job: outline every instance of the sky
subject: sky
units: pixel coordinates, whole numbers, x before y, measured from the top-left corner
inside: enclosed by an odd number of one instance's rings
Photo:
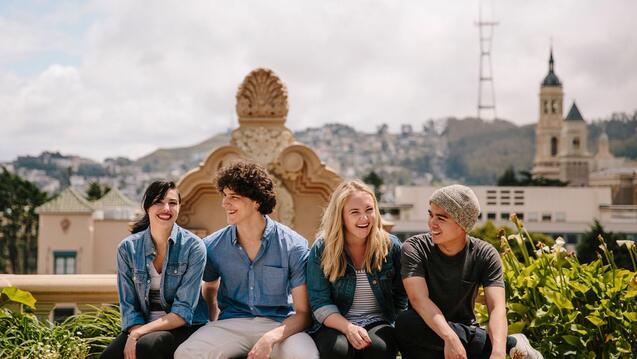
[[[59,151],[100,160],[118,155],[136,159],[157,149],[192,145],[238,125],[234,111],[236,90],[250,70],[259,67],[271,68],[288,87],[290,110],[286,124],[292,131],[337,122],[371,133],[384,122],[395,132],[404,124],[412,124],[417,131],[429,119],[476,116],[479,77],[478,0],[454,1],[273,0],[267,1],[194,0],[190,1],[153,1],[104,0],[86,1],[0,0],[0,161],[10,161],[21,155],[36,155],[44,151]],[[603,118],[615,112],[634,112],[637,108],[637,44],[637,1],[559,0],[496,0],[483,3],[483,20],[496,20],[491,53],[497,116],[521,125],[537,121],[539,85],[547,72],[549,49],[553,46],[556,73],[564,85],[566,109],[575,100],[586,121]]]

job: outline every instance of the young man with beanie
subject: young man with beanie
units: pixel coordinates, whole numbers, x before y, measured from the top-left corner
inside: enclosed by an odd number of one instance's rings
[[[500,256],[494,247],[487,242],[467,235],[478,220],[480,208],[477,198],[470,188],[460,185],[452,185],[435,190],[429,201],[429,233],[413,236],[404,243],[401,254],[401,273],[410,304],[410,309],[400,314],[396,321],[396,336],[404,359],[423,358],[504,358],[507,352],[514,358],[542,358],[541,354],[532,348],[524,334],[516,334],[507,337],[507,323],[504,284]],[[489,315],[488,330],[478,327],[473,309],[479,287],[483,286]]]

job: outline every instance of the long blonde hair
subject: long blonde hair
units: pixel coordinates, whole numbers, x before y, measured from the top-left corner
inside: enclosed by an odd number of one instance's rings
[[[341,183],[332,194],[323,215],[319,232],[319,236],[324,238],[324,249],[321,259],[321,266],[326,277],[332,283],[345,274],[346,266],[346,260],[344,251],[345,245],[343,215],[344,204],[352,193],[360,191],[367,193],[372,197],[374,203],[375,221],[371,222],[372,227],[368,236],[364,259],[364,268],[369,273],[374,269],[380,270],[384,260],[389,251],[390,241],[387,233],[382,229],[380,212],[374,192],[366,185],[358,181],[352,180]]]

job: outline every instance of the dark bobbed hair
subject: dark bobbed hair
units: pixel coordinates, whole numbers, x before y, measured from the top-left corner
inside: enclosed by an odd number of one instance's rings
[[[222,193],[225,188],[230,189],[240,195],[255,201],[259,204],[259,212],[264,215],[271,214],[276,204],[276,199],[273,182],[271,178],[264,168],[257,164],[251,162],[239,161],[231,164],[221,169],[217,174],[216,185],[218,190]]]
[[[172,181],[158,180],[153,182],[147,187],[142,200],[142,205],[144,212],[144,216],[133,224],[131,230],[132,234],[146,230],[150,225],[148,210],[151,206],[163,200],[169,190],[173,189],[177,189],[176,184]],[[181,204],[181,196],[178,191],[178,199]]]

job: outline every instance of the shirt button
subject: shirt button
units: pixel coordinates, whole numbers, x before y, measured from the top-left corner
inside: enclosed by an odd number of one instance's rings
[[[252,286],[250,286],[250,288],[252,291],[254,287]]]
[[[150,283],[152,281],[148,280],[147,279],[147,283]]]
[[[177,274],[177,270],[174,270],[174,273]]]
[[[377,281],[375,280],[373,280],[372,284],[377,284]]]

